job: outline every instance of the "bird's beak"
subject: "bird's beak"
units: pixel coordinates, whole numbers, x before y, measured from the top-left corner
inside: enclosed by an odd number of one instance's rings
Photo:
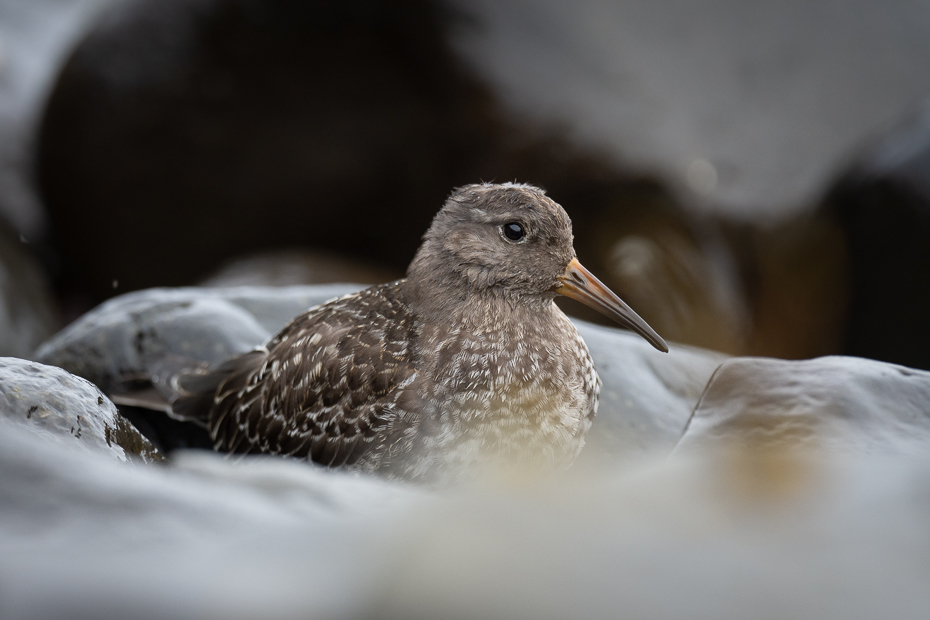
[[[657,349],[663,352],[668,352],[668,347],[665,341],[640,317],[622,300],[579,263],[577,258],[571,261],[562,275],[558,277],[559,284],[555,287],[555,292],[579,301],[612,319],[622,326],[639,334]]]

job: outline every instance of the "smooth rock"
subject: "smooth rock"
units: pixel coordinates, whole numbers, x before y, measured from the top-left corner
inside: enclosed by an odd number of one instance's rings
[[[237,463],[209,453],[182,455],[169,467],[128,468],[60,441],[47,441],[16,425],[0,424],[0,616],[7,620],[58,618],[477,618],[689,618],[699,620],[744,620],[748,618],[796,618],[824,620],[923,619],[930,608],[930,536],[930,467],[926,461],[857,455],[831,460],[801,458],[786,464],[791,484],[782,485],[781,474],[750,458],[737,473],[715,458],[678,458],[632,467],[628,464],[534,488],[473,489],[434,494],[374,477],[349,475],[282,459],[244,458]]]
[[[262,344],[294,317],[310,307],[358,289],[357,284],[313,287],[237,287],[229,289],[194,288],[153,289],[126,294],[102,304],[73,323],[40,347],[36,353],[37,359],[47,364],[58,366],[89,380],[108,393],[124,391],[134,382],[150,380],[153,375],[169,375],[175,370],[217,363]]]
[[[818,453],[884,454],[927,458],[930,454],[930,372],[859,358],[834,356],[804,361],[790,361],[760,358],[733,358],[724,362],[715,372],[697,406],[676,452],[681,453],[722,451],[732,447],[753,449],[802,450]]]
[[[598,412],[593,425],[586,438],[586,445],[578,460],[579,466],[597,458],[637,457],[656,451],[667,454],[680,439],[692,411],[703,391],[708,379],[727,356],[711,351],[672,343],[668,354],[657,351],[640,337],[627,331],[595,325],[575,320],[576,324],[590,351],[602,381]]]
[[[159,461],[163,458],[144,437],[120,415],[113,403],[94,384],[58,368],[16,358],[2,357],[0,361],[0,418],[25,426],[34,432],[45,437],[65,437],[85,448],[122,461],[137,458],[145,462]]]
[[[153,377],[165,377],[179,369],[213,364],[264,343],[294,317],[314,305],[359,289],[359,285],[336,284],[320,286],[157,289],[131,293],[106,302],[68,327],[41,347],[37,357],[44,363],[55,365],[91,380],[108,393],[124,392]],[[633,457],[652,450],[668,452],[678,440],[711,372],[726,358],[722,354],[684,346],[674,346],[669,354],[661,354],[640,338],[626,331],[575,321],[591,351],[603,383],[598,415],[583,452],[585,461],[601,455]]]

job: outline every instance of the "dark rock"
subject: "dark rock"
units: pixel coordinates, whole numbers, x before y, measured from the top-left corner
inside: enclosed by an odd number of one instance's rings
[[[753,225],[731,223],[727,228],[727,237],[742,275],[743,292],[751,313],[751,331],[741,354],[792,359],[803,359],[836,353],[842,350],[845,311],[848,303],[847,256],[844,233],[834,220],[821,214],[804,213],[775,222]]]
[[[579,228],[577,233],[590,239],[590,243],[579,248],[581,261],[633,308],[664,338],[731,354],[745,353],[752,326],[751,313],[738,266],[715,221],[687,213],[681,206],[656,187],[643,187],[639,193],[632,192],[605,208],[586,228]]]
[[[39,435],[72,438],[81,446],[123,461],[134,457],[146,462],[160,461],[162,457],[140,433],[120,415],[113,403],[96,387],[87,381],[58,368],[16,358],[0,357],[0,418],[26,426]]]
[[[286,250],[262,253],[233,260],[222,267],[215,273],[198,284],[202,286],[215,287],[253,286],[285,286],[350,282],[376,284],[396,280],[404,275],[402,271],[388,269],[372,264],[338,255],[308,250]]]
[[[194,283],[231,257],[275,247],[311,246],[389,261],[400,270],[405,266],[430,220],[451,188],[480,177],[475,169],[453,171],[480,147],[491,130],[486,94],[464,71],[443,40],[444,23],[433,2],[335,1],[307,3],[297,0],[254,3],[249,0],[183,1],[135,0],[114,4],[76,49],[52,93],[39,144],[40,181],[62,254],[67,258],[69,283],[102,299],[114,295],[108,284],[115,278],[127,289]],[[93,250],[82,239],[90,235],[109,238],[108,249]]]
[[[314,305],[359,289],[358,285],[339,284],[280,288],[266,287],[156,289],[129,294],[110,300],[68,327],[42,346],[37,354],[42,362],[58,366],[91,380],[109,394],[130,391],[155,378],[164,378],[181,369],[213,364],[265,342],[295,316]],[[604,382],[597,420],[589,436],[584,458],[636,456],[656,450],[667,452],[675,445],[709,376],[725,357],[721,354],[682,346],[673,347],[669,354],[661,354],[636,335],[621,330],[577,322],[590,350]]]
[[[308,247],[370,261],[403,273],[432,217],[453,187],[482,180],[518,179],[545,187],[569,212],[580,230],[607,207],[619,205],[651,181],[626,171],[598,153],[573,147],[559,131],[535,126],[497,106],[492,93],[459,60],[447,40],[449,31],[469,28],[469,17],[431,0],[398,3],[381,0],[327,0],[323,2],[227,0],[133,0],[113,4],[76,48],[52,92],[38,143],[38,175],[62,261],[61,289],[69,298],[88,293],[98,302],[129,289],[196,283],[229,259],[281,247]],[[106,247],[86,243],[86,239],[106,237]]]
[[[55,332],[59,325],[56,305],[50,293],[47,276],[31,252],[30,246],[22,242],[21,238],[0,220],[0,356],[31,357],[37,346]]]
[[[811,452],[926,456],[930,451],[930,372],[865,359],[849,357],[827,357],[804,361],[789,361],[759,358],[733,358],[722,363],[710,380],[675,452],[703,451],[712,453],[732,446],[752,449],[803,450]]]
[[[835,185],[825,201],[824,212],[836,220],[844,231],[848,248],[850,293],[841,352],[930,370],[930,331],[927,327],[927,318],[930,314],[930,199],[930,106],[924,111],[888,135],[864,155]]]

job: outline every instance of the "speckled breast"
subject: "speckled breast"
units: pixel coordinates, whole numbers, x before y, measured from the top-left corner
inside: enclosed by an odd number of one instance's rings
[[[431,387],[424,415],[417,427],[418,445],[413,451],[412,470],[406,474],[414,478],[429,475],[427,470],[468,471],[510,465],[557,469],[569,466],[584,445],[584,436],[590,427],[596,411],[600,383],[588,350],[574,326],[554,304],[545,316],[523,321],[489,322],[485,329],[453,329],[446,335],[435,356],[423,369],[422,376]]]

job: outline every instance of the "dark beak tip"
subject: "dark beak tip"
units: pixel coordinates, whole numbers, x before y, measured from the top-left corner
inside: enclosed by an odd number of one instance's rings
[[[557,283],[553,290],[557,293],[567,296],[583,303],[610,318],[623,327],[637,334],[648,342],[656,349],[664,353],[670,352],[667,343],[640,317],[631,308],[587,270],[576,259],[570,262],[565,273],[557,279]]]

